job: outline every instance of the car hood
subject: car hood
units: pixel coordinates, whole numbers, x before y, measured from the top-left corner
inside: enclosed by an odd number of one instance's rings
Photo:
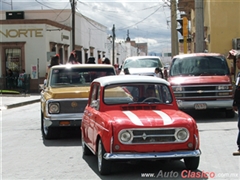
[[[231,83],[229,77],[227,76],[185,76],[183,77],[169,77],[168,80],[169,81],[171,85],[186,85],[191,84],[189,85],[205,84],[224,84]]]
[[[141,110],[121,111],[122,110],[116,111],[112,111],[106,112],[109,117],[110,118],[116,123],[119,125],[123,125],[126,127],[132,127],[136,126],[151,127],[174,126],[181,126],[185,124],[189,125],[189,121],[193,120],[190,116],[183,112],[182,111],[169,109],[170,110]]]
[[[72,98],[87,98],[89,97],[90,87],[63,87],[61,88],[49,88],[49,89],[45,91],[47,97],[48,97],[47,99],[51,98],[55,99]]]

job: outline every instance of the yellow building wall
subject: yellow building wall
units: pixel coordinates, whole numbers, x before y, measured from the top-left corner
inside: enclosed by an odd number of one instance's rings
[[[240,0],[204,0],[204,24],[207,28],[206,36],[208,37],[208,51],[211,52],[215,52],[220,53],[226,56],[227,56],[228,53],[231,48],[232,50],[232,39],[235,38],[240,38]]]

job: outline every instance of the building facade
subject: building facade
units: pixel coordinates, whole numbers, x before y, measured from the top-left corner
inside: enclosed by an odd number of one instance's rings
[[[239,38],[239,50],[240,48],[240,0],[229,1],[225,0],[203,0],[203,4],[204,32],[204,37],[203,41],[205,48],[206,52],[214,52],[222,54],[227,57],[229,50],[233,48],[233,49],[238,48],[237,43]],[[196,26],[195,5],[194,0],[178,0],[178,9],[180,12],[184,12],[190,23],[189,28],[189,32],[190,32],[189,36],[192,40],[192,42],[188,44],[188,52],[195,52],[196,46],[195,38],[196,30]]]

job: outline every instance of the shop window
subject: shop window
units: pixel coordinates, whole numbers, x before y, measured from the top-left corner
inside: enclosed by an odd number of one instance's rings
[[[9,69],[11,69],[14,74],[18,75],[21,70],[22,65],[21,62],[22,62],[21,59],[21,49],[17,49],[18,48],[14,49],[5,49],[5,55],[6,59],[5,57],[6,63],[5,62],[6,66],[6,70]]]

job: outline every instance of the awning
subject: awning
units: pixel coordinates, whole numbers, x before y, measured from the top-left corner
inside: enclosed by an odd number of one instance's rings
[[[230,50],[228,55],[227,58],[228,59],[234,59],[234,57],[236,57],[239,53],[240,55],[240,50],[237,50],[234,49]]]

